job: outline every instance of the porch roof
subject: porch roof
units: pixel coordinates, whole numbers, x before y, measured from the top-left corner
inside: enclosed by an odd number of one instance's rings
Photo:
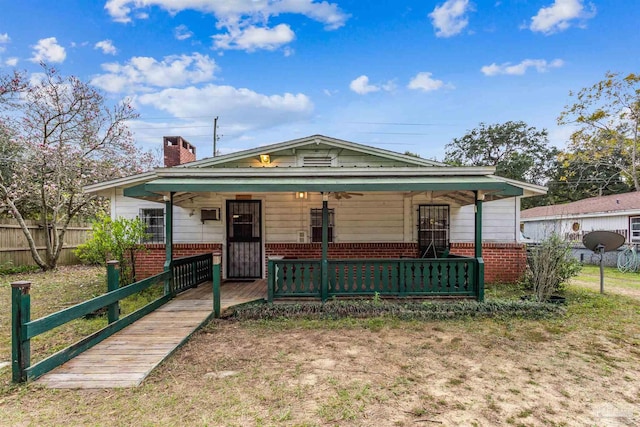
[[[259,177],[181,178],[158,178],[145,183],[124,189],[125,196],[161,201],[163,196],[169,193],[233,192],[335,192],[356,191],[367,192],[408,191],[412,192],[433,191],[468,192],[479,191],[490,194],[497,198],[519,196],[523,194],[523,188],[490,176],[440,176],[348,177],[327,176],[269,177]],[[474,197],[466,202],[473,203]]]

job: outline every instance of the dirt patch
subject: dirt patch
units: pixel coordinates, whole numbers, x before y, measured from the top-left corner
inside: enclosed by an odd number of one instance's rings
[[[587,330],[566,331],[559,322],[503,322],[483,321],[401,323],[371,327],[371,322],[348,326],[327,322],[312,328],[294,327],[285,322],[243,323],[220,321],[202,330],[137,389],[114,391],[52,391],[29,387],[28,392],[5,395],[0,402],[4,422],[53,425],[67,424],[124,425],[133,420],[138,425],[178,425],[252,426],[271,425],[298,426],[334,425],[338,426],[495,425],[611,425],[628,426],[640,424],[640,331],[634,329],[626,339],[606,334],[595,335]],[[230,372],[235,375],[215,375]]]

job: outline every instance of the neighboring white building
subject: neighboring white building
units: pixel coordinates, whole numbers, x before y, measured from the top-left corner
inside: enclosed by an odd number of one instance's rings
[[[540,241],[554,233],[559,235],[568,241],[581,243],[584,235],[592,231],[602,230],[611,231],[624,235],[627,243],[640,243],[640,191],[621,194],[595,197],[564,204],[537,207],[525,210],[520,213],[523,234],[535,241]]]
[[[590,232],[601,230],[615,232],[624,236],[627,243],[640,244],[640,191],[621,194],[595,197],[564,204],[544,206],[523,210],[520,214],[521,228],[523,235],[535,242],[540,241],[554,233],[573,244],[573,254],[582,262],[589,263],[599,262],[599,258],[585,248],[582,242],[584,235]],[[615,266],[617,259],[616,251],[605,254],[605,265]]]

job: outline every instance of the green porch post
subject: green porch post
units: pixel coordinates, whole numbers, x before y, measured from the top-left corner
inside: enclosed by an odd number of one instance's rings
[[[321,298],[324,303],[328,298],[328,222],[329,218],[328,205],[328,194],[322,193],[322,197],[323,201],[322,206],[322,244],[321,267]]]
[[[476,279],[477,293],[477,297],[479,301],[484,301],[484,263],[482,257],[482,206],[484,198],[484,194],[480,191],[475,191],[475,238],[474,245],[475,257],[477,261],[477,275]]]
[[[221,311],[221,289],[220,291],[221,283],[221,266],[220,262],[215,258],[212,268],[212,281],[213,303],[213,312],[215,318],[219,318]]]
[[[165,240],[166,258],[164,265],[164,272],[171,271],[173,255],[173,204],[174,192],[171,192],[169,196],[164,198],[165,202],[165,232],[166,236]],[[165,284],[164,291],[165,295],[173,292],[172,288],[173,276],[168,279],[165,279]]]

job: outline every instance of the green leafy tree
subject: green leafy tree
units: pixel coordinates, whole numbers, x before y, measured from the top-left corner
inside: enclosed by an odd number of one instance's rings
[[[545,198],[545,204],[555,204],[571,202],[592,197],[623,193],[633,191],[632,183],[623,176],[621,170],[610,164],[604,163],[596,164],[587,160],[585,153],[569,153],[563,152],[558,155],[555,167],[547,185],[549,190]]]
[[[456,165],[467,166],[496,166],[496,175],[537,184],[543,185],[548,178],[551,164],[558,150],[549,147],[547,131],[534,128],[521,121],[509,121],[505,123],[489,125],[482,123],[462,137],[455,139],[445,147],[445,162]]]
[[[108,260],[115,259],[120,262],[120,284],[128,284],[136,281],[135,265],[136,255],[139,251],[145,250],[145,246],[141,243],[147,235],[146,230],[146,224],[138,218],[130,219],[120,217],[114,220],[102,213],[92,225],[92,238],[78,247],[74,253],[85,263],[105,265]]]
[[[568,153],[568,160],[579,165],[588,165],[588,169],[597,173],[617,171],[621,180],[628,182],[632,189],[640,192],[640,179],[638,169],[640,162],[638,147],[640,143],[640,75],[631,73],[625,76],[610,72],[605,75],[605,79],[576,93],[570,92],[574,102],[566,106],[558,119],[560,125],[573,125],[578,128],[571,136]],[[578,179],[591,179],[590,174],[582,174]]]

